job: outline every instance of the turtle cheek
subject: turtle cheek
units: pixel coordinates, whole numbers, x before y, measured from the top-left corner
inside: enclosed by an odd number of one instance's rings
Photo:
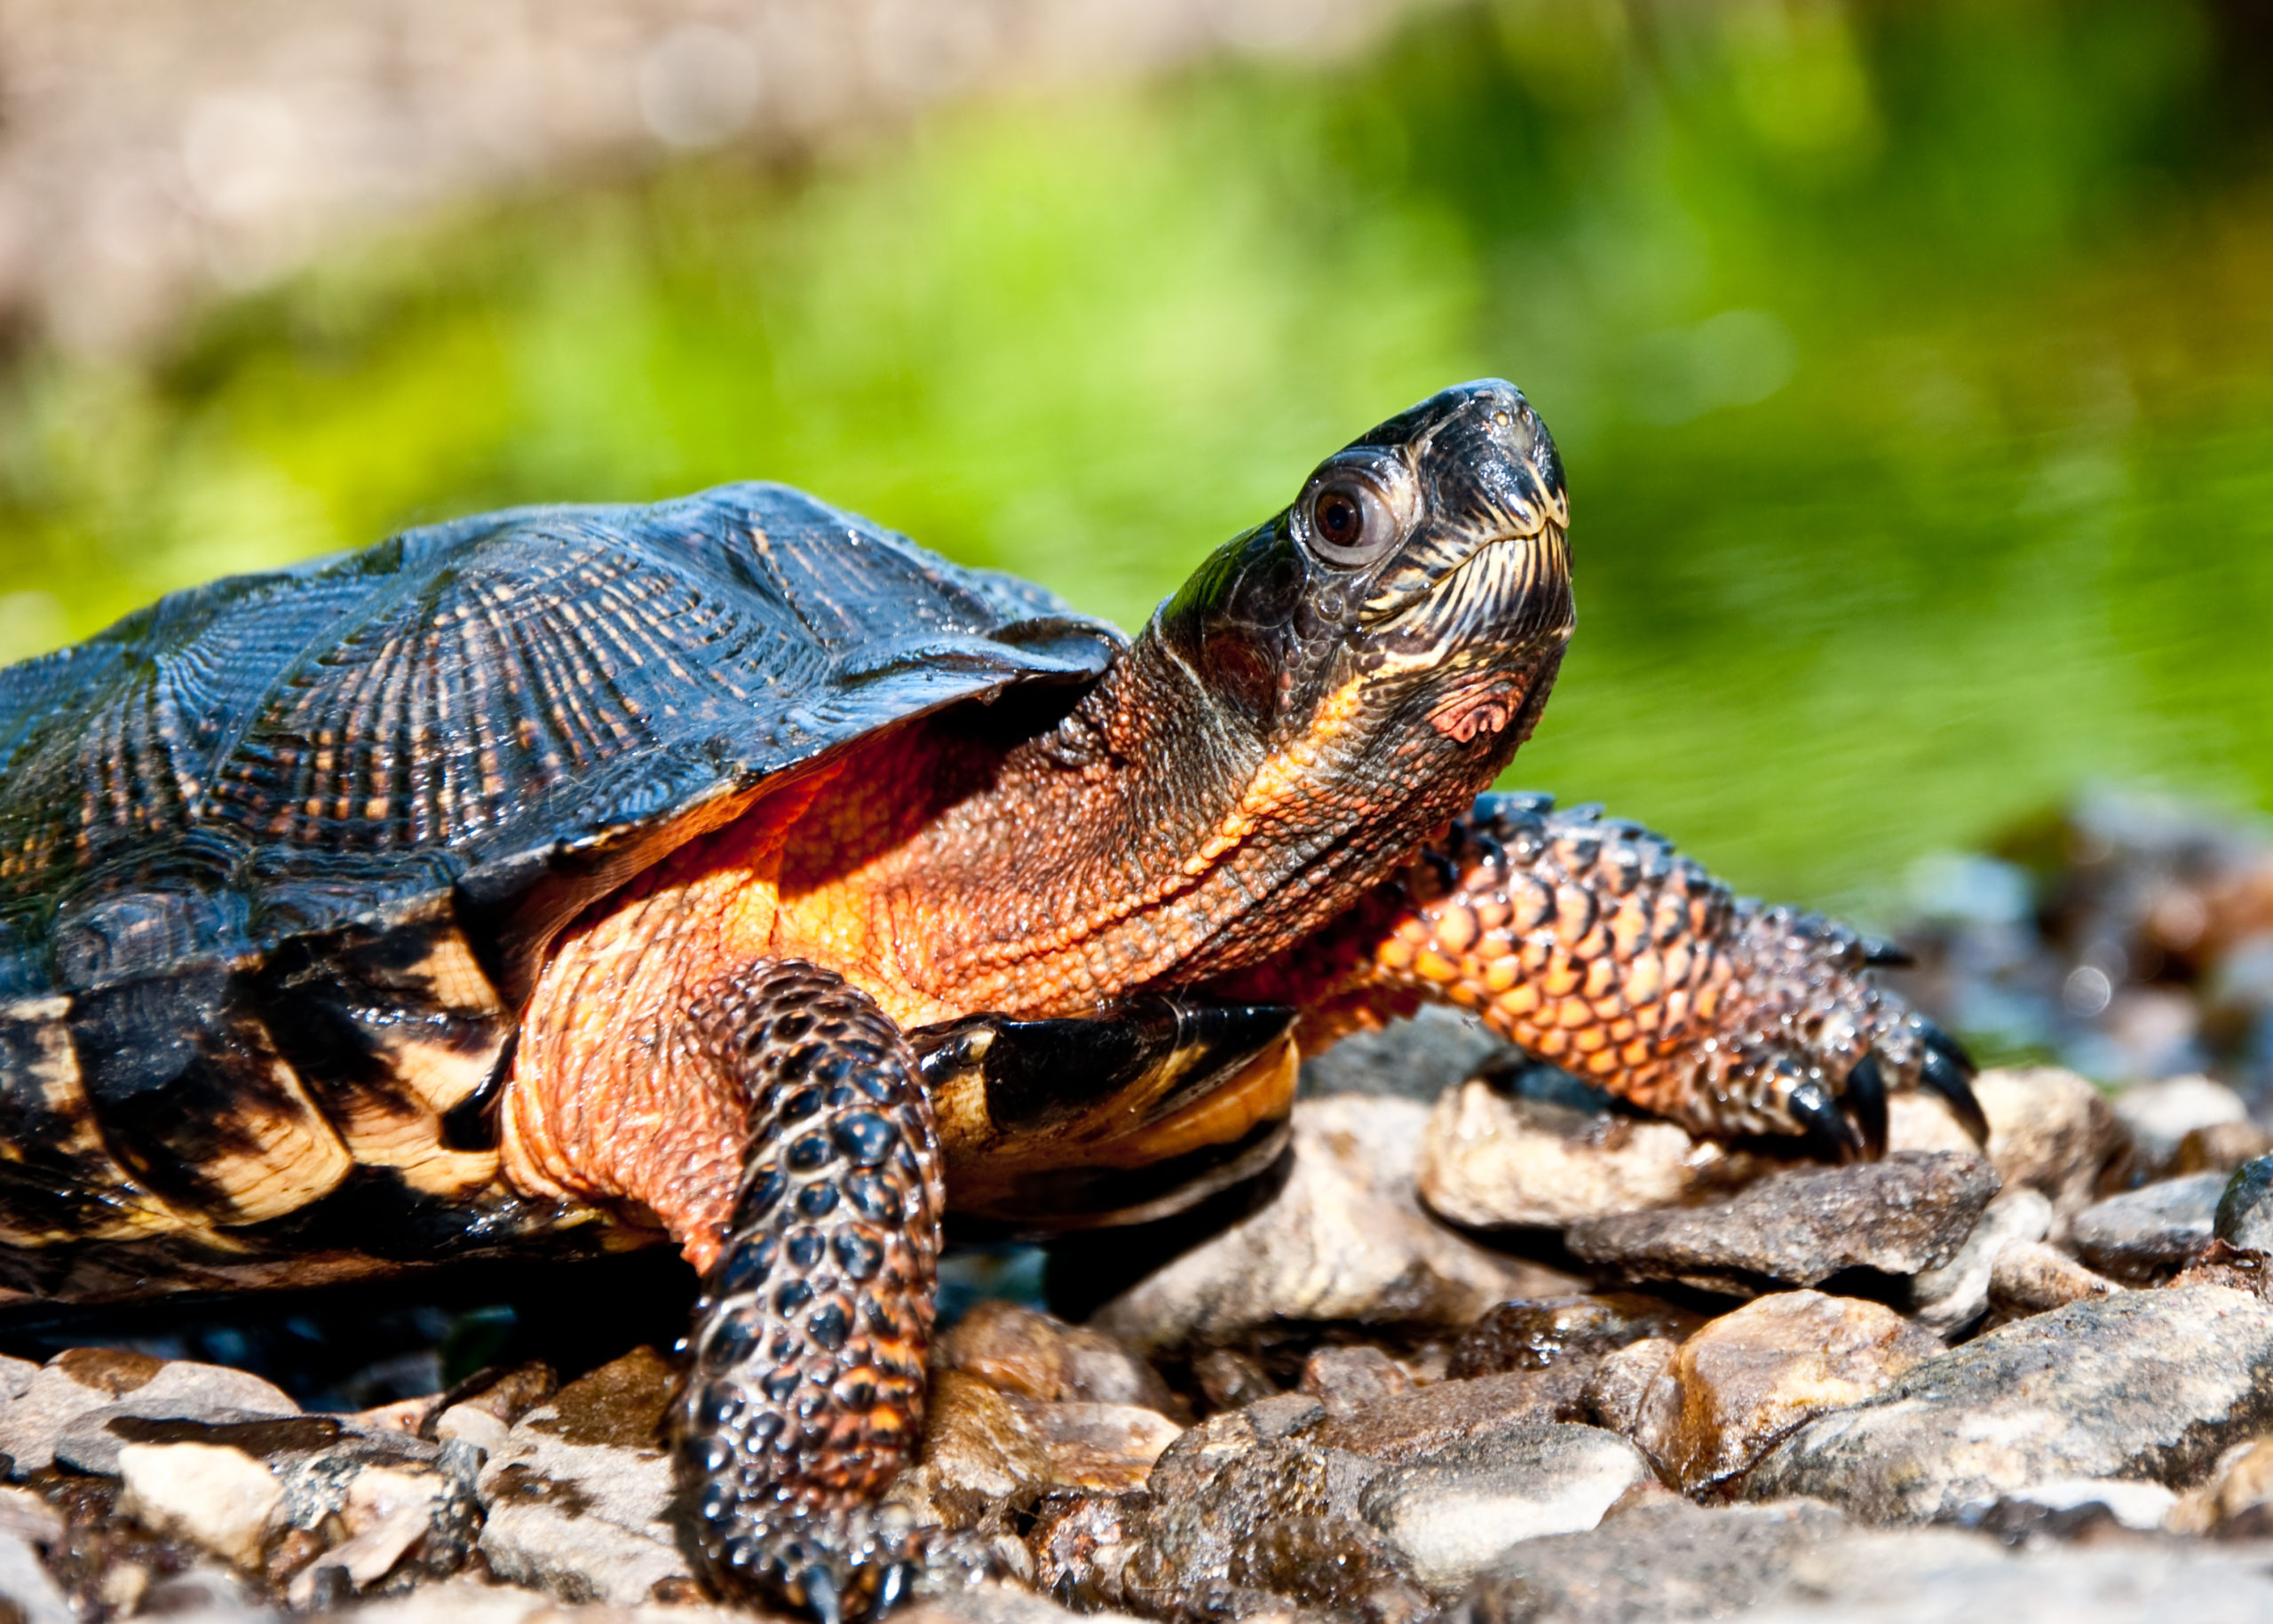
[[[1279,696],[1279,674],[1263,645],[1250,632],[1223,628],[1209,634],[1204,644],[1205,673],[1209,689],[1222,702],[1235,706],[1261,727],[1267,727],[1277,716]]]

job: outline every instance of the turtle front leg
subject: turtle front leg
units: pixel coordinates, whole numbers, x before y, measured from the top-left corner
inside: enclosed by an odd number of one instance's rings
[[[676,1467],[702,1575],[722,1595],[804,1609],[826,1624],[883,1612],[897,1600],[938,1533],[876,1501],[920,1441],[944,1194],[932,1112],[906,1037],[870,998],[832,972],[798,961],[767,963],[676,999],[641,1045],[649,1063],[633,1073],[591,1076],[554,1065],[506,1095],[507,1161],[519,1181],[614,1205],[668,1229],[703,1273],[691,1340],[692,1366],[674,1417]]]
[[[1325,932],[1232,983],[1237,995],[1280,997],[1307,1009],[1299,1034],[1310,1050],[1433,998],[1473,1010],[1501,1036],[1637,1105],[1707,1134],[1794,1136],[1832,1159],[1883,1152],[1889,1087],[1920,1086],[1941,1094],[1978,1139],[1987,1129],[1969,1086],[1974,1067],[1955,1042],[1867,978],[1870,966],[1897,960],[1845,927],[1812,914],[1739,899],[1659,836],[1586,807],[1557,812],[1547,796],[1488,794],[1404,870]]]

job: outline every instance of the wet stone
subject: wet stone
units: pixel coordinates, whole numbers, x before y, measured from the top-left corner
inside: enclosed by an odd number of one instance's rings
[[[1943,1351],[1936,1337],[1881,1303],[1797,1290],[1763,1297],[1708,1323],[1682,1344],[1641,1398],[1632,1435],[1674,1486],[1691,1493],[1746,1470],[1783,1437],[1816,1414],[1852,1405],[1885,1389],[1896,1377]]]
[[[1406,1556],[1420,1582],[1437,1590],[1457,1589],[1499,1553],[1518,1540],[1590,1530],[1630,1489],[1651,1479],[1650,1468],[1631,1444],[1608,1431],[1584,1425],[1538,1423],[1508,1429],[1441,1453],[1425,1462],[1392,1469],[1370,1482],[1359,1499],[1362,1513]]]
[[[1574,1255],[1636,1279],[1675,1280],[1707,1290],[1751,1296],[1776,1283],[1810,1287],[1853,1267],[1908,1276],[1945,1264],[1954,1256],[1999,1186],[1999,1176],[1982,1157],[1957,1152],[1900,1152],[1880,1161],[1829,1169],[1778,1173],[1721,1202],[1593,1220],[1572,1226],[1565,1240]]]
[[[2101,1296],[2010,1324],[1913,1367],[1877,1395],[1811,1420],[1774,1449],[1743,1482],[1747,1499],[1817,1496],[1876,1523],[1943,1520],[1979,1514],[2002,1496],[2058,1479],[2120,1477],[2182,1485],[2230,1446],[2273,1426],[2273,1306],[2221,1287],[2194,1287]]]
[[[1645,1338],[1682,1340],[1704,1323],[1701,1316],[1659,1299],[1638,1294],[1614,1292],[1503,1303],[1488,1311],[1453,1343],[1446,1374],[1454,1378],[1547,1368],[1560,1362],[1593,1360]]]
[[[2237,1247],[2273,1253],[2273,1155],[2249,1161],[2236,1169],[2222,1188],[2214,1216],[2213,1232],[2215,1238]]]
[[[2107,1276],[2126,1283],[2145,1283],[2182,1269],[2212,1240],[2215,1215],[2227,1178],[2209,1172],[2165,1181],[2103,1200],[2076,1216],[2071,1231],[2072,1245],[2083,1263]]]

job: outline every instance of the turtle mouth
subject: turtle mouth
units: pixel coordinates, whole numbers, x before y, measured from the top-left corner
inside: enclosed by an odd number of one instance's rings
[[[1401,662],[1434,667],[1496,665],[1565,639],[1575,621],[1565,528],[1550,519],[1519,528],[1508,528],[1473,545],[1419,591],[1400,593],[1385,604],[1376,635]]]

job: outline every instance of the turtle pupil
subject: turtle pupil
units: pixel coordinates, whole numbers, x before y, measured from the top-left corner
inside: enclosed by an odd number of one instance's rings
[[[1318,503],[1317,517],[1320,530],[1327,539],[1339,545],[1347,546],[1354,543],[1362,527],[1362,515],[1357,503],[1347,496],[1337,493],[1327,495]]]

